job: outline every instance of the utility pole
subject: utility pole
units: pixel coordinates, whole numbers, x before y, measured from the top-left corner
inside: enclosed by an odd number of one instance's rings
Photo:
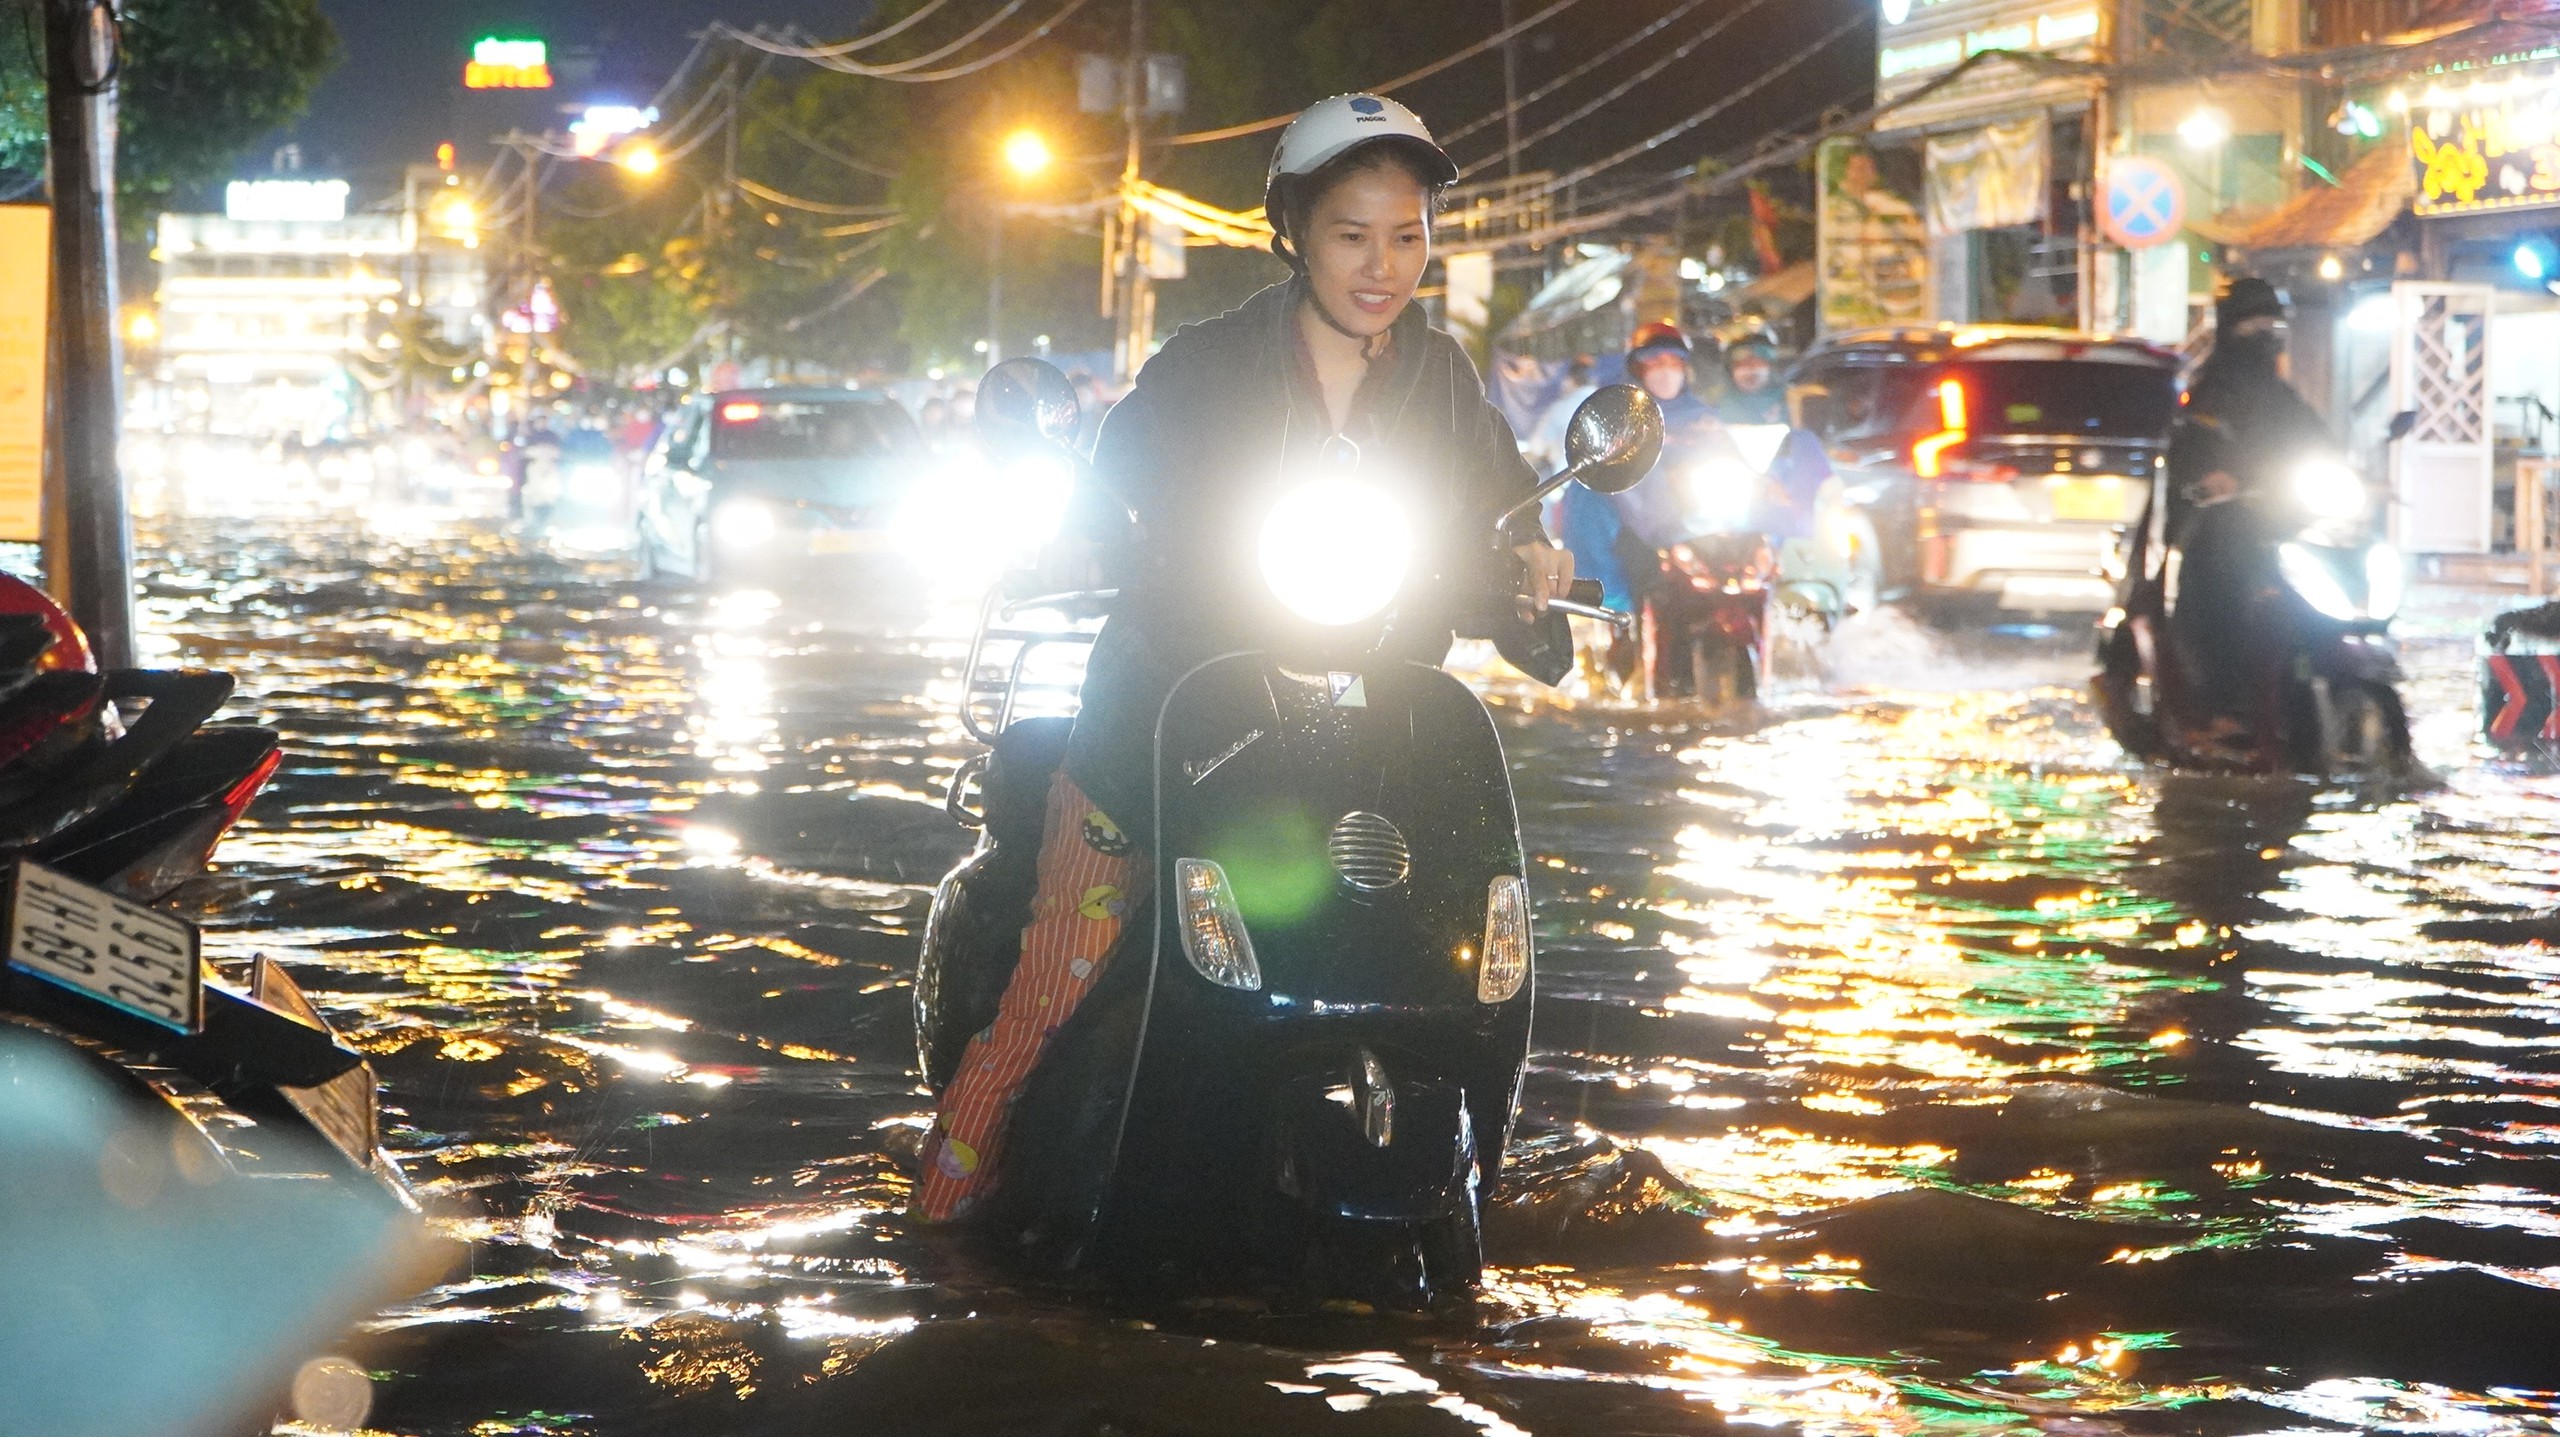
[[[1129,48],[1122,76],[1122,105],[1126,136],[1126,150],[1122,180],[1120,270],[1121,335],[1116,367],[1118,379],[1124,384],[1132,380],[1146,359],[1152,327],[1153,295],[1146,265],[1145,218],[1135,205],[1135,190],[1141,176],[1143,125],[1146,100],[1145,0],[1131,0]]]
[[[989,220],[988,272],[989,276],[987,332],[985,363],[990,368],[1002,361],[1001,336],[1002,292],[1002,241],[1005,204],[999,196],[991,205]]]
[[[1502,49],[1505,108],[1506,162],[1508,179],[1513,182],[1511,189],[1515,192],[1519,169],[1520,134],[1517,101],[1517,37],[1510,34],[1514,23],[1514,0],[1500,0],[1500,26],[1505,35]],[[1506,200],[1514,196],[1506,194]]]
[[[43,0],[52,202],[52,305],[43,516],[46,577],[53,593],[85,632],[102,668],[129,667],[134,661],[130,533],[117,451],[121,409],[115,254],[115,82],[121,44],[112,12],[99,0]]]

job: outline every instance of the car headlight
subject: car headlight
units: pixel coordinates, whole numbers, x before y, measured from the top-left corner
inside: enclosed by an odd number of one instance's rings
[[[752,548],[769,542],[779,530],[779,520],[772,505],[756,499],[731,499],[720,504],[711,516],[711,534],[717,543],[726,548]]]
[[[600,464],[583,464],[571,468],[568,474],[566,487],[570,498],[577,503],[600,505],[612,503],[620,496],[619,478],[611,467]]]
[[[2354,621],[2364,617],[2361,607],[2347,594],[2329,565],[2302,544],[2289,542],[2278,547],[2279,569],[2284,579],[2305,601],[2322,614],[2341,621]]]
[[[1201,976],[1224,987],[1249,991],[1260,990],[1263,982],[1251,943],[1228,879],[1219,863],[1205,859],[1181,858],[1175,864],[1175,885],[1179,901],[1181,941],[1186,958]]]
[[[1336,626],[1361,622],[1382,613],[1401,591],[1414,547],[1407,517],[1393,497],[1377,486],[1346,477],[1311,482],[1283,496],[1266,518],[1260,536],[1259,559],[1262,576],[1279,602],[1296,616],[1316,624]]]
[[[2337,520],[2353,519],[2363,514],[2370,500],[2362,477],[2351,467],[2335,459],[2321,458],[2306,461],[2296,467],[2292,475],[2292,492],[2296,501],[2307,512],[2319,518]]]
[[[2366,554],[2365,567],[2368,584],[2367,607],[2372,619],[2387,620],[2395,615],[2403,600],[2405,592],[2405,571],[2401,555],[2391,544],[2377,544]]]
[[[1478,977],[1479,1001],[1490,1004],[1505,1002],[1518,993],[1528,977],[1531,964],[1530,902],[1524,880],[1517,874],[1503,874],[1493,879],[1489,885],[1487,916],[1482,961]]]

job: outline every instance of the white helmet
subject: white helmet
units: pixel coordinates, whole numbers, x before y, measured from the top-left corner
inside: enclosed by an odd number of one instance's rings
[[[1323,100],[1303,111],[1283,132],[1271,161],[1266,184],[1266,207],[1276,227],[1280,220],[1282,179],[1304,177],[1354,149],[1380,142],[1397,142],[1421,161],[1426,175],[1436,185],[1454,184],[1459,171],[1417,115],[1396,101],[1375,95],[1355,92]]]

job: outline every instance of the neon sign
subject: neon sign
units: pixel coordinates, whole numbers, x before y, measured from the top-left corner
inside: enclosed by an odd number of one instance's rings
[[[229,182],[225,194],[225,217],[237,222],[337,222],[346,219],[350,187],[347,181],[258,180]]]
[[[2560,74],[2544,74],[2503,83],[2481,82],[2455,86],[2433,86],[2414,102],[2409,128],[2409,149],[2419,188],[2413,210],[2421,216],[2560,205]]]
[[[548,67],[547,43],[538,39],[513,39],[491,36],[477,40],[463,76],[466,89],[550,89],[554,83]]]
[[[568,126],[576,154],[591,158],[602,152],[613,139],[643,131],[655,123],[660,116],[655,108],[644,109],[626,105],[590,105]]]

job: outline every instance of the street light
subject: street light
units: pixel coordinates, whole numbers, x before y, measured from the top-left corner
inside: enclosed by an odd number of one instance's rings
[[[981,347],[991,368],[1002,359],[1001,347],[1003,198],[997,195],[991,203],[989,222],[989,247],[988,336]],[[1047,172],[1054,158],[1045,138],[1035,130],[1022,127],[1005,136],[1000,148],[1002,162],[1018,182],[1029,182]]]
[[[1005,164],[1019,179],[1033,179],[1046,172],[1054,159],[1047,143],[1038,132],[1027,128],[1014,131],[1003,140],[1002,153]]]
[[[2228,117],[2219,109],[2209,105],[2200,105],[2177,124],[2176,132],[2188,147],[2199,150],[2213,149],[2226,142],[2232,134]]]
[[[645,141],[635,141],[623,147],[617,154],[615,161],[623,170],[635,177],[646,179],[656,176],[662,168],[662,158],[655,146]]]

